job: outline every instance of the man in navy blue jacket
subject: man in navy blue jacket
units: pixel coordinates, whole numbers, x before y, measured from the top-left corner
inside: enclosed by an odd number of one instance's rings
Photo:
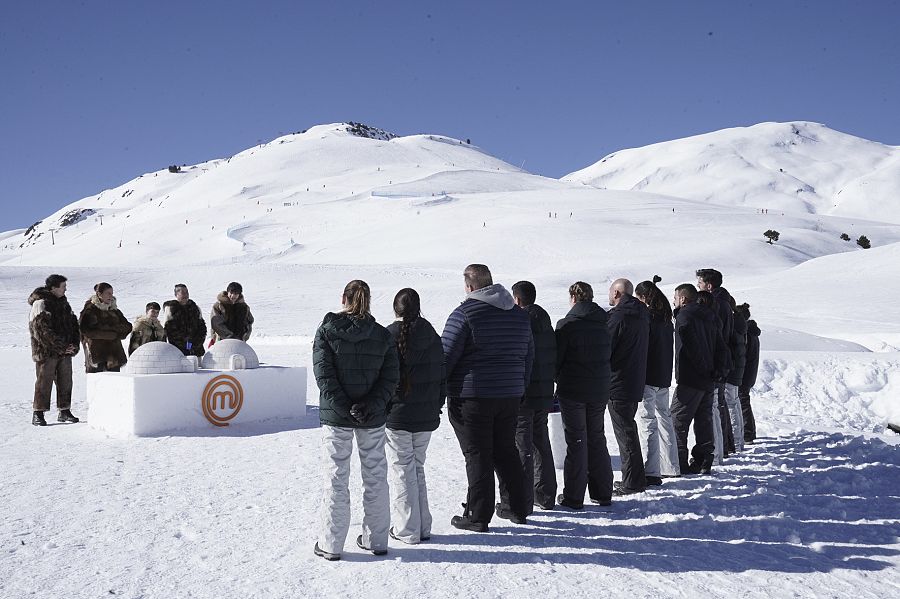
[[[456,528],[485,533],[495,508],[494,471],[509,494],[509,509],[497,509],[497,515],[517,523],[525,523],[530,509],[524,493],[523,471],[515,441],[518,410],[530,378],[534,355],[534,345],[528,313],[516,306],[512,295],[501,285],[493,283],[490,271],[486,265],[472,264],[463,271],[467,299],[450,314],[442,336],[447,380],[449,418],[455,431],[466,462],[468,489],[464,515],[452,517],[451,524]]]

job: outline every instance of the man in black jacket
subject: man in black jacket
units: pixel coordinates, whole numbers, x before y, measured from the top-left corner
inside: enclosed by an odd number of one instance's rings
[[[710,473],[714,459],[714,444],[712,426],[715,379],[719,378],[727,365],[728,354],[714,311],[697,304],[697,289],[689,283],[677,286],[674,296],[675,316],[675,375],[677,384],[673,397],[671,412],[677,436],[679,459],[682,474]],[[692,420],[694,424],[695,446],[691,452],[693,459],[688,463],[687,437]]]
[[[205,352],[204,346],[207,330],[206,324],[199,308],[194,301],[190,299],[188,288],[184,283],[175,284],[174,293],[176,299],[167,301],[163,305],[163,322],[166,334],[166,339],[170,344],[174,345],[186,356],[194,355],[201,358]]]
[[[571,310],[556,325],[557,358],[556,363],[557,398],[559,402],[567,449],[564,465],[564,478],[563,493],[557,497],[557,504],[577,511],[583,509],[586,488],[591,500],[601,505],[610,506],[613,490],[613,474],[605,436],[604,421],[610,388],[610,341],[607,326],[607,313],[593,301],[593,290],[589,284],[580,281],[570,285],[569,292]]]
[[[756,438],[755,418],[752,410],[750,392],[756,382],[759,363],[760,339],[761,332],[755,320],[752,321],[748,303],[738,305],[738,310],[747,321],[747,336],[746,359],[743,377],[739,390],[739,395],[744,423],[744,443],[753,443]]]
[[[448,414],[466,461],[468,489],[464,515],[451,518],[453,527],[478,532],[486,532],[495,508],[494,470],[509,492],[509,510],[498,510],[497,515],[523,525],[530,509],[524,494],[523,473],[515,441],[518,410],[531,375],[534,356],[534,345],[528,314],[516,306],[511,294],[501,285],[493,283],[490,271],[486,265],[472,264],[463,271],[467,299],[449,315],[442,336],[448,397]]]
[[[611,379],[609,412],[620,453],[622,468],[622,482],[616,485],[614,493],[620,495],[642,492],[646,487],[645,471],[635,416],[638,404],[642,399],[646,372],[649,337],[650,317],[647,307],[633,296],[633,285],[629,280],[621,278],[613,282],[609,289],[609,303],[612,308],[607,322],[611,343]]]
[[[535,348],[531,379],[525,391],[525,397],[519,408],[516,435],[516,443],[523,468],[526,501],[528,506],[537,505],[546,510],[554,508],[557,488],[556,474],[548,430],[548,412],[553,404],[554,376],[556,356],[556,337],[549,315],[542,307],[536,304],[536,288],[530,281],[519,281],[512,286],[512,292],[516,305],[529,314]],[[500,510],[509,510],[509,494],[505,484],[500,484]]]
[[[715,301],[715,313],[717,317],[722,337],[726,344],[730,343],[733,333],[733,314],[730,301],[731,297],[728,291],[722,287],[723,279],[722,273],[716,269],[706,268],[696,270],[697,284],[698,291],[708,291],[713,297]],[[714,463],[721,464],[724,457],[728,455],[725,440],[731,430],[731,421],[729,417],[726,397],[725,378],[733,366],[729,361],[725,370],[715,384],[714,401],[712,408],[714,417],[713,424],[714,446]]]

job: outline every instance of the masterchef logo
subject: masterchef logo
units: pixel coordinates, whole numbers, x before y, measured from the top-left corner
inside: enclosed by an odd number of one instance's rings
[[[202,407],[204,415],[211,424],[222,427],[228,426],[228,421],[234,418],[239,412],[243,403],[243,390],[241,384],[235,377],[228,375],[221,375],[210,380],[203,391],[202,400]]]

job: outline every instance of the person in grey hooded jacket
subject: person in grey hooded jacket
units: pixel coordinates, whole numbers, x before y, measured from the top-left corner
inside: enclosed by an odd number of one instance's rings
[[[534,353],[534,345],[528,313],[516,306],[512,295],[501,285],[493,283],[490,271],[486,265],[472,264],[465,269],[464,280],[467,299],[449,315],[442,337],[447,384],[449,416],[466,461],[468,489],[464,515],[451,518],[453,527],[484,533],[495,509],[494,472],[509,491],[509,510],[500,505],[496,515],[523,524],[530,509],[524,492],[523,471],[515,441],[518,408],[530,379]]]

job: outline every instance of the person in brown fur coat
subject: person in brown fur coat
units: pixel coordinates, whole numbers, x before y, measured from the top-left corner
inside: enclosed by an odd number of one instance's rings
[[[92,373],[109,371],[118,372],[127,362],[127,357],[121,342],[132,332],[132,325],[117,307],[112,286],[108,283],[102,282],[95,285],[95,292],[86,302],[79,318],[79,322],[85,353],[86,373]]]
[[[156,302],[151,302],[146,305],[146,311],[144,315],[140,316],[134,321],[128,351],[129,356],[140,346],[147,343],[157,341],[166,341],[166,332],[162,324],[158,318],[160,311],[160,305]]]
[[[213,331],[213,337],[211,344],[222,339],[239,339],[247,342],[251,334],[254,318],[242,294],[242,286],[236,282],[231,282],[225,291],[219,293],[217,300],[212,309],[210,324]]]
[[[57,388],[57,407],[59,411],[58,421],[76,423],[80,420],[71,413],[72,377],[71,359],[79,350],[80,333],[77,319],[66,297],[67,279],[63,275],[53,274],[46,278],[45,286],[35,289],[27,299],[31,309],[29,321],[32,355],[36,370],[36,378],[33,405],[33,425],[46,426],[44,412],[49,411],[53,383]]]

